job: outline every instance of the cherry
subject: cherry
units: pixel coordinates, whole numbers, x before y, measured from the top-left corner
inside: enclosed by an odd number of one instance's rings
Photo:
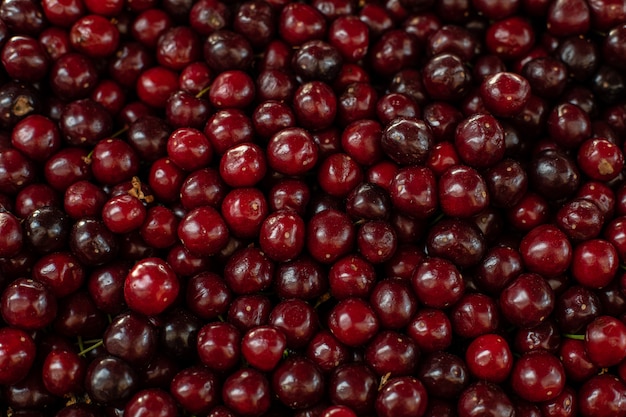
[[[257,85],[258,95],[263,95],[264,101],[257,106],[253,112],[252,121],[254,128],[258,135],[265,139],[269,138],[281,131],[281,130],[295,126],[295,117],[292,110],[284,102],[276,101],[277,97],[269,96],[263,92],[261,88]],[[276,92],[277,89],[272,88],[271,92]],[[288,94],[290,97],[290,91]]]
[[[573,334],[579,333],[588,324],[600,314],[601,308],[600,300],[597,295],[587,288],[580,286],[574,285],[562,292],[556,299],[554,312],[556,320],[561,330],[566,333]]]
[[[120,36],[119,31],[106,17],[95,14],[84,16],[77,20],[72,26],[69,34],[70,38],[70,42],[74,49],[92,58],[101,58],[109,56],[117,50]]]
[[[464,417],[477,416],[486,412],[492,416],[500,415],[504,416],[509,415],[517,415],[516,410],[510,398],[499,386],[489,382],[483,381],[476,381],[462,392],[457,404],[457,408],[459,417]]]
[[[185,247],[193,254],[201,256],[213,255],[222,249],[228,242],[229,232],[226,223],[220,214],[213,208],[209,206],[202,206],[189,211],[181,220],[178,226],[177,233],[179,238]]]
[[[304,300],[311,300],[322,296],[329,286],[329,281],[321,265],[311,259],[307,256],[301,256],[293,260],[283,263],[277,266],[274,276],[274,287],[279,297],[284,299],[291,298],[298,298]]]
[[[365,360],[369,363],[376,374],[380,376],[409,376],[415,371],[419,356],[419,352],[414,342],[407,336],[394,331],[383,331],[377,335],[370,341],[365,350],[364,356]]]
[[[1,52],[0,57],[2,64],[10,77],[17,80],[27,82],[36,82],[42,80],[48,72],[49,60],[44,51],[43,47],[36,39],[25,36],[14,36],[7,41],[4,45]]]
[[[426,238],[426,244],[429,255],[446,259],[453,262],[459,268],[466,268],[477,265],[483,257],[486,249],[483,234],[474,223],[467,222],[461,219],[448,218],[439,221],[431,228]]]
[[[161,313],[166,309],[175,301],[178,294],[180,285],[177,277],[168,264],[164,261],[158,258],[146,258],[134,265],[128,273],[124,283],[124,298],[128,306],[134,311],[148,315],[155,315]]]
[[[307,4],[287,4],[282,10],[279,17],[278,26],[278,33],[285,41],[291,45],[300,45],[307,41],[322,38],[326,32],[327,26],[324,16],[316,9],[312,6]]]
[[[591,239],[577,245],[573,250],[571,269],[573,277],[580,283],[591,288],[600,288],[606,286],[613,280],[617,272],[618,264],[618,254],[615,248],[610,242],[600,239]],[[590,275],[591,270],[595,272]]]
[[[46,19],[56,26],[67,27],[73,23],[86,12],[84,2],[75,1],[63,2],[56,0],[47,0],[42,2],[42,9]]]
[[[262,415],[270,408],[271,400],[270,392],[271,392],[270,384],[266,377],[261,373],[251,368],[234,371],[224,382],[222,386],[222,397],[225,405],[240,415],[253,417]]]
[[[217,108],[233,108],[242,109],[248,107],[254,99],[255,89],[254,82],[248,74],[240,70],[231,70],[222,72],[214,78],[209,91],[209,100],[212,105]]]
[[[330,127],[335,119],[337,112],[337,99],[333,91],[330,86],[322,81],[311,81],[301,85],[295,91],[292,104],[296,119],[301,127],[313,130],[320,130]]]
[[[215,322],[204,325],[198,332],[197,339],[197,350],[199,358],[203,364],[213,371],[220,372],[230,370],[237,364],[240,359],[241,351],[241,335],[238,329],[230,323]]]
[[[103,336],[103,343],[106,350],[109,353],[123,359],[130,364],[135,366],[149,362],[156,355],[157,341],[157,330],[153,324],[144,316],[132,312],[118,315],[108,326]]]
[[[547,281],[541,275],[530,273],[522,273],[511,281],[500,293],[499,302],[503,316],[510,322],[515,325],[522,328],[534,327],[544,321],[550,314],[554,308],[555,299],[554,294]]]
[[[284,210],[279,210],[267,216],[261,225],[259,232],[259,242],[262,250],[272,259],[278,261],[287,261],[296,258],[302,251],[305,245],[305,224],[302,218],[292,211]]]
[[[0,229],[2,237],[0,241],[0,257],[11,257],[16,255],[22,250],[24,239],[24,234],[18,218],[9,212],[3,211],[0,214]]]
[[[260,326],[249,330],[243,337],[241,350],[242,354],[246,361],[259,370],[268,372],[273,370],[278,364],[285,350],[287,341],[285,335],[279,330],[270,326]]]
[[[557,357],[543,350],[537,350],[537,351],[526,353],[519,359],[515,363],[511,372],[511,381],[514,391],[524,399],[531,401],[548,401],[553,399],[560,395],[564,388],[565,384],[565,376],[563,366]]]
[[[467,368],[462,359],[457,355],[446,352],[434,352],[427,356],[421,363],[417,373],[418,376],[431,396],[444,399],[449,399],[457,397],[468,384],[468,380],[469,376]]]
[[[622,152],[617,146],[605,139],[599,138],[595,139],[589,139],[583,142],[578,150],[577,157],[578,164],[584,173],[593,179],[600,181],[609,181],[617,177],[622,169],[624,157]]]
[[[548,30],[555,36],[583,35],[588,31],[590,24],[590,14],[589,9],[586,3],[577,1],[567,4],[562,1],[557,1],[548,8],[547,23]]]
[[[329,291],[332,296],[339,300],[354,296],[362,298],[366,298],[371,292],[376,280],[376,273],[373,265],[361,256],[355,255],[349,255],[339,259],[331,265],[328,274]]]
[[[0,382],[7,385],[16,383],[24,379],[29,372],[35,360],[36,346],[34,342],[27,332],[13,327],[3,327],[0,331],[0,350],[2,353],[2,365],[0,375]]]
[[[524,236],[520,244],[520,252],[526,266],[529,270],[545,276],[554,276],[565,272],[570,265],[573,256],[571,244],[564,233],[554,226],[549,224],[536,227]]]
[[[340,16],[333,20],[328,29],[328,35],[330,44],[337,48],[345,60],[351,62],[357,62],[365,57],[368,51],[369,41],[369,31],[366,23],[365,23],[356,16]]]
[[[434,100],[450,101],[457,100],[468,92],[470,81],[470,74],[459,57],[453,54],[447,53],[442,53],[431,58],[424,67],[423,72],[423,81],[424,87],[429,96]]]
[[[589,417],[595,415],[602,417],[612,415],[620,416],[624,414],[621,410],[623,402],[623,397],[626,387],[624,383],[611,374],[594,375],[585,382],[579,391],[578,403],[580,414],[585,417]]]
[[[26,330],[34,330],[41,329],[52,323],[56,316],[57,312],[57,299],[53,294],[43,283],[27,278],[18,278],[8,285],[3,291],[0,297],[0,312],[4,321],[8,324]]]
[[[612,317],[606,316],[598,316],[587,325],[585,333],[585,350],[589,356],[589,360],[595,365],[601,367],[606,367],[615,365],[623,360],[623,351],[621,347],[626,341],[626,328],[622,322]]]
[[[473,340],[468,347],[465,354],[465,359],[470,373],[479,379],[488,381],[494,383],[501,383],[508,377],[513,365],[513,356],[510,348],[506,340],[500,336],[495,334],[484,334]]]
[[[433,173],[428,167],[406,167],[395,172],[389,185],[389,191],[392,203],[398,210],[407,215],[421,219],[427,218],[433,215],[437,209],[439,201],[438,198],[437,183]]]
[[[332,333],[343,343],[349,346],[357,346],[366,342],[372,338],[379,328],[379,321],[371,307],[363,300],[356,298],[346,298],[338,303],[332,310],[329,316],[328,325]]]
[[[354,410],[355,413],[366,413],[374,411],[376,400],[378,383],[375,375],[368,366],[362,363],[347,363],[336,368],[331,375],[328,384],[329,395],[332,402],[337,405],[342,405]]]
[[[331,263],[350,252],[353,246],[355,238],[354,226],[346,214],[334,209],[327,209],[315,214],[310,220],[306,228],[306,247],[313,258],[319,262],[326,263]]]
[[[351,353],[348,348],[340,342],[328,330],[320,330],[312,337],[306,349],[306,356],[314,362],[326,375],[333,371],[340,365],[348,362]]]
[[[489,26],[486,35],[486,46],[489,51],[503,59],[515,59],[523,56],[530,51],[535,41],[535,34],[531,26],[529,21],[522,17],[514,16],[499,21]]]
[[[137,198],[129,194],[124,194],[111,198],[103,205],[102,212],[102,218],[104,223],[112,232],[122,234],[138,229],[142,226],[146,218],[146,209],[142,202]]]
[[[425,414],[427,401],[426,392],[423,385],[418,379],[410,377],[399,377],[388,381],[378,395],[375,404],[378,415],[383,416],[417,416],[421,417]]]
[[[490,199],[486,183],[482,176],[473,168],[465,165],[455,165],[446,170],[439,179],[438,187],[439,201],[441,209],[446,215],[454,217],[470,217],[479,213],[485,209],[489,204]]]
[[[411,280],[412,286],[418,299],[423,305],[433,308],[445,308],[457,303],[465,291],[465,283],[461,274],[453,263],[445,259],[433,257],[425,260],[414,270]]]
[[[480,293],[466,293],[452,308],[450,319],[452,329],[457,334],[463,337],[470,338],[474,338],[483,334],[492,333],[497,330],[500,324],[501,314],[495,300],[488,296]]]
[[[274,306],[269,315],[269,323],[280,330],[285,334],[287,341],[287,347],[291,349],[295,349],[303,347],[307,345],[317,330],[319,325],[317,314],[313,307],[303,300],[295,299],[288,299],[280,302]]]
[[[295,176],[304,174],[316,165],[318,158],[318,149],[314,142],[312,137],[306,130],[294,127],[281,130],[271,137],[267,145],[267,161],[270,168],[283,174]]]
[[[219,402],[219,392],[217,376],[214,373],[203,367],[196,366],[184,369],[177,373],[171,381],[170,386],[170,391],[176,402],[189,412],[198,414],[201,413],[207,413],[213,409]]]
[[[271,384],[273,390],[276,394],[280,402],[293,409],[300,409],[310,407],[319,403],[322,398],[324,391],[324,379],[322,373],[313,362],[306,358],[293,356],[288,358],[284,361],[273,371]]]
[[[167,392],[163,390],[154,388],[140,390],[131,397],[124,408],[124,415],[137,417],[148,413],[162,417],[172,417],[177,415],[177,407],[174,398]]]

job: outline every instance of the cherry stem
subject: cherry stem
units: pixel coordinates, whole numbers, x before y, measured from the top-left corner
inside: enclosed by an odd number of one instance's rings
[[[325,293],[319,298],[314,307],[314,309],[316,309],[322,304],[329,300],[331,298],[331,294],[329,293]]]
[[[211,86],[210,85],[199,91],[195,96],[196,98],[200,98],[204,96],[206,93],[210,91]]]
[[[81,350],[78,354],[80,356],[85,356],[86,354],[87,353],[97,348],[98,347],[103,345],[103,341],[102,339],[100,340],[88,347]]]
[[[125,126],[111,135],[111,138],[116,138],[118,137],[128,130],[130,128],[127,126]]]
[[[579,334],[564,334],[563,336],[567,338],[576,340],[580,340],[584,341],[585,339],[585,335]]]

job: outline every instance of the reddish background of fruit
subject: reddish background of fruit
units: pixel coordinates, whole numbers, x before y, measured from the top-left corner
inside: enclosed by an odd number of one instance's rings
[[[69,417],[276,416],[321,417],[626,416],[626,187],[624,169],[626,130],[626,0],[247,0],[2,0],[0,12],[0,416]]]

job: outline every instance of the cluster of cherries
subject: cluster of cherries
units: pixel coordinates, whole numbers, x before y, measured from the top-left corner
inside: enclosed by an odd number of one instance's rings
[[[626,186],[624,168],[626,129],[626,0],[2,0],[0,12],[0,417],[272,417],[626,417]]]

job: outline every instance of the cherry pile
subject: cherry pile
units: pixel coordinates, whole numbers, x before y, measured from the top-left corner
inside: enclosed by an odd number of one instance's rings
[[[2,0],[0,8],[0,417],[274,417],[626,417],[626,173],[626,0]]]

